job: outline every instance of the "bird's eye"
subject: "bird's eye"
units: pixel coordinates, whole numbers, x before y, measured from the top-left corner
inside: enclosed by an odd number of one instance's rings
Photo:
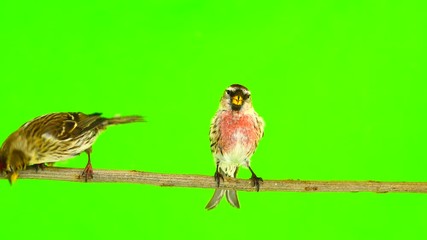
[[[229,96],[231,94],[231,90],[226,90],[226,92]]]

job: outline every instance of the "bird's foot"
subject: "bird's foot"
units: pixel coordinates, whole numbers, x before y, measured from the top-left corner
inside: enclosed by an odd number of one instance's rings
[[[35,164],[34,166],[36,173],[40,170],[38,169],[44,170],[46,167],[47,166],[43,163],[39,164]]]
[[[218,172],[220,171],[216,171],[214,175],[214,178],[217,184],[217,187],[221,186],[220,185],[221,180],[224,181],[224,178],[222,174],[220,173]]]
[[[259,177],[258,177],[254,174],[253,173],[250,179],[252,182],[253,187],[256,187],[256,191],[259,192],[260,186],[260,182],[263,182],[263,179]]]
[[[90,177],[91,180],[92,178],[93,180],[93,169],[91,163],[88,163],[82,173],[81,176],[84,177],[85,181],[86,183]]]

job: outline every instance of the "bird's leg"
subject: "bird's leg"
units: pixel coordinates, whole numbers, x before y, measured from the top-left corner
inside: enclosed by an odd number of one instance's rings
[[[92,151],[92,148],[90,148],[85,151],[87,153],[88,157],[88,161],[86,166],[82,173],[82,175],[85,179],[85,182],[87,182],[88,178],[93,178],[93,169],[91,163],[90,155]]]
[[[42,164],[34,164],[34,166],[36,173],[37,173],[39,169],[44,170],[46,166],[45,163],[40,163]]]
[[[222,178],[222,181],[224,181],[224,177],[223,176],[219,171],[219,163],[217,163],[216,166],[216,170],[214,176],[216,182],[218,187],[220,186],[220,182]]]
[[[253,186],[257,188],[256,189],[258,192],[260,188],[260,182],[263,182],[263,179],[259,177],[256,176],[256,175],[250,166],[248,165],[249,170],[250,170],[252,175],[251,178],[250,178],[253,183]]]

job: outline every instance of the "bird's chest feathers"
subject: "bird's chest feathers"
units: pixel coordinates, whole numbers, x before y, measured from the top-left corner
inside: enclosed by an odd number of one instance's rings
[[[219,146],[221,146],[224,157],[225,156],[231,161],[235,161],[239,162],[242,161],[252,152],[256,145],[257,135],[253,116],[239,113],[230,112],[223,115],[219,126],[221,137],[220,136]]]

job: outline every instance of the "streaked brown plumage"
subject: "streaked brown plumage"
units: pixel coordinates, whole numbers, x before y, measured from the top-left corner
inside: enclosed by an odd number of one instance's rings
[[[22,170],[31,165],[42,166],[46,163],[52,163],[66,160],[78,155],[83,152],[88,153],[88,162],[82,174],[85,179],[92,178],[93,171],[91,166],[90,155],[93,144],[99,135],[107,126],[111,125],[145,121],[141,116],[134,116],[107,118],[101,117],[101,113],[96,113],[87,115],[79,112],[66,112],[62,113],[54,113],[41,116],[34,119],[26,123],[8,137],[0,149],[0,172],[6,171],[11,184],[18,178],[18,171]]]

